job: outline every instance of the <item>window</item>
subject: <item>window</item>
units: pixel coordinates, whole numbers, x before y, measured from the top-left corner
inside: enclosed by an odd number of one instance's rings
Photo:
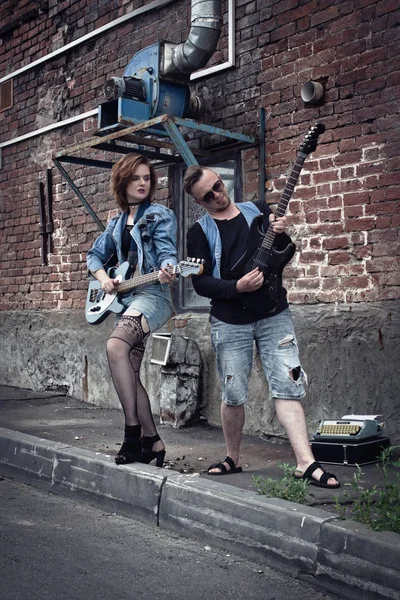
[[[178,191],[180,199],[178,206],[179,215],[177,215],[178,219],[180,235],[179,244],[179,252],[181,259],[187,259],[186,240],[186,235],[188,230],[205,212],[203,208],[193,202],[191,197],[182,191],[182,180],[186,166],[174,170],[174,178],[177,185],[174,186]],[[241,195],[241,184],[240,155],[236,158],[210,163],[206,165],[216,171],[221,177],[225,184],[232,201],[240,201]],[[175,306],[182,312],[193,310],[201,311],[208,310],[210,303],[208,299],[197,295],[189,278],[180,278],[176,291]],[[202,166],[206,166],[203,162]]]
[[[8,109],[13,106],[13,81],[14,80],[10,79],[0,85],[0,112]]]

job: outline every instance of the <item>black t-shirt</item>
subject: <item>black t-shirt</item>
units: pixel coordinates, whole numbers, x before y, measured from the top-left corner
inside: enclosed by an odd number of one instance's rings
[[[281,296],[274,310],[263,311],[261,306],[256,313],[243,305],[243,294],[239,294],[236,290],[236,282],[244,273],[236,273],[234,279],[231,272],[234,267],[246,253],[248,249],[250,229],[244,216],[241,212],[231,220],[215,220],[221,237],[222,244],[221,271],[221,279],[214,278],[212,274],[210,249],[205,234],[199,223],[195,223],[189,230],[187,236],[187,247],[189,256],[205,260],[204,269],[201,275],[192,277],[194,289],[200,295],[211,299],[211,309],[210,314],[222,321],[233,324],[247,324],[278,313],[287,308],[286,290],[282,287]],[[262,214],[262,220],[264,232],[268,228],[269,216],[272,211],[266,203],[258,201],[254,203]],[[290,238],[285,234],[276,235],[275,246],[284,247],[290,242]]]
[[[128,257],[131,246],[132,241],[131,232],[133,225],[126,225],[123,231],[122,236],[122,250],[124,257]]]

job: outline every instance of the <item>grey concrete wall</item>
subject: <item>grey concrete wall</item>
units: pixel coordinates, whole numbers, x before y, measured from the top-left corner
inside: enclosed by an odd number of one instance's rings
[[[293,306],[292,308],[303,365],[309,380],[308,393],[304,402],[310,433],[314,432],[320,418],[339,418],[346,413],[383,414],[386,422],[386,432],[392,443],[400,443],[400,300],[388,302],[347,305],[323,305]],[[2,384],[36,390],[60,390],[89,403],[104,407],[120,407],[109,374],[104,344],[113,325],[111,317],[99,326],[87,326],[82,311],[64,311],[28,311],[0,312],[0,380]],[[201,390],[201,410],[211,424],[219,425],[220,386],[209,336],[208,314],[185,314],[187,325],[173,332],[195,340],[202,354]],[[253,435],[282,436],[283,432],[276,421],[274,409],[257,354],[250,383],[245,432]],[[158,412],[160,387],[162,383],[161,367],[150,363],[151,339],[146,350],[146,357],[142,369],[142,376],[150,396],[154,412]],[[171,320],[162,331],[171,331],[176,321]]]

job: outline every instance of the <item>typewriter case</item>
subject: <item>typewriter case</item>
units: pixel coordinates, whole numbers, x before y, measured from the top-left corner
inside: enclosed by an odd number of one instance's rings
[[[381,436],[370,439],[363,439],[356,442],[351,440],[325,441],[312,441],[311,446],[313,454],[316,460],[322,463],[353,466],[369,464],[379,462],[382,451],[390,446],[390,438]]]

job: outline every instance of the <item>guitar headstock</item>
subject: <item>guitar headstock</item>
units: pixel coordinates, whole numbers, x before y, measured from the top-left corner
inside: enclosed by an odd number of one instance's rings
[[[187,277],[191,275],[199,275],[203,270],[204,259],[188,258],[184,261],[180,261],[178,265],[175,266],[175,273],[177,273],[184,277]]]
[[[326,130],[325,126],[321,123],[317,123],[312,127],[310,128],[305,137],[301,145],[299,146],[298,151],[307,155],[311,153],[316,149],[319,136]]]

